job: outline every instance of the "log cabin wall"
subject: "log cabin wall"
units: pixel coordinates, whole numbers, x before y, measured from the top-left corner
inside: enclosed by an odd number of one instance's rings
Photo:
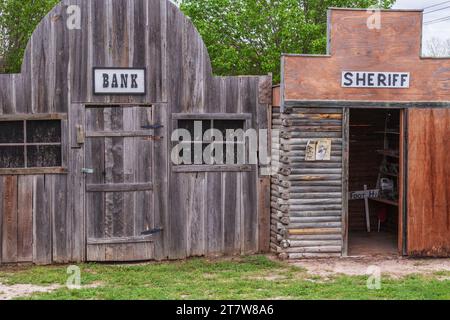
[[[132,107],[152,107],[151,118],[133,118],[137,123],[150,121],[164,126],[154,134],[162,137],[161,141],[154,141],[152,149],[152,197],[146,207],[151,213],[150,227],[162,229],[153,239],[153,243],[146,257],[154,259],[176,259],[200,255],[250,253],[268,250],[269,209],[264,199],[268,199],[269,186],[267,177],[261,176],[258,166],[232,171],[216,168],[183,172],[175,171],[170,160],[170,137],[174,124],[174,114],[193,115],[249,115],[249,127],[267,129],[269,107],[271,103],[271,76],[233,77],[213,77],[209,56],[201,38],[193,25],[174,4],[166,0],[64,0],[53,9],[37,27],[28,44],[20,74],[0,75],[0,119],[15,120],[19,118],[56,118],[62,120],[62,167],[58,169],[29,171],[2,170],[0,180],[0,263],[31,262],[43,264],[86,260],[88,223],[86,216],[86,174],[81,173],[87,163],[85,145],[80,139],[80,127],[86,129],[91,122],[96,126],[112,119],[109,113],[101,113],[101,119],[93,120],[87,108]],[[123,68],[146,68],[146,95],[96,95],[93,91],[93,67]],[[107,245],[98,254],[100,260],[127,260],[135,247]],[[126,180],[122,159],[116,162],[117,156],[104,156],[114,162],[104,165],[122,185]],[[73,6],[80,9],[81,28],[69,29],[67,23],[73,11],[67,9]],[[109,150],[121,152],[120,144],[114,144]]]
[[[274,129],[279,130],[279,138],[275,137],[272,142],[273,166],[274,173],[272,177],[271,200],[272,223],[271,230],[272,250],[284,259],[294,259],[312,257],[321,257],[340,256],[343,248],[342,228],[343,198],[343,126],[344,114],[342,108],[291,108],[288,113],[280,113],[280,108],[273,108],[272,117],[272,125]],[[332,141],[331,161],[319,162],[305,161],[305,151],[308,141],[313,141],[324,138]]]

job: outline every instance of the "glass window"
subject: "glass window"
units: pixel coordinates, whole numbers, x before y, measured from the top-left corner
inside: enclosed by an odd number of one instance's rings
[[[191,144],[191,164],[201,165],[202,164],[207,164],[203,156],[203,154],[195,157],[195,144],[202,144],[202,151],[213,142],[215,143],[215,148],[222,148],[223,164],[238,164],[238,146],[244,144],[243,140],[238,138],[239,135],[232,133],[238,130],[244,130],[245,126],[245,120],[221,120],[210,119],[206,120],[178,120],[178,129],[185,129],[190,133],[191,141],[185,141]],[[217,129],[222,135],[222,140],[220,141],[214,138],[210,139],[205,139],[205,133],[210,129]],[[233,150],[233,154],[230,159],[234,159],[233,163],[228,163],[226,158],[227,152],[227,145],[229,150]],[[233,134],[233,139],[229,141],[226,140],[229,133]],[[199,127],[195,131],[196,124],[201,126],[201,131]],[[213,151],[213,156],[217,156],[216,155]],[[184,156],[181,152],[180,157]],[[227,130],[232,130],[228,132]],[[230,144],[232,145],[230,149]]]
[[[60,167],[62,163],[61,136],[61,120],[24,120],[22,121],[0,121],[0,168],[8,169],[11,168],[37,168]]]

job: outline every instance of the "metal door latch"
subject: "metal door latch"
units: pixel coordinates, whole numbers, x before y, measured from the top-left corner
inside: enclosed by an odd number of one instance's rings
[[[81,173],[88,174],[92,174],[94,173],[94,169],[86,168],[82,168],[81,171]]]

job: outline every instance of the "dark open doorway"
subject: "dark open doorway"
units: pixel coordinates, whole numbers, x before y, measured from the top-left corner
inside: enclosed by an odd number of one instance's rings
[[[349,127],[349,175],[348,188],[350,193],[367,190],[372,190],[367,200],[350,196],[348,206],[348,255],[352,256],[369,255],[390,255],[398,253],[398,247],[401,199],[401,144],[401,110],[391,109],[351,109]]]

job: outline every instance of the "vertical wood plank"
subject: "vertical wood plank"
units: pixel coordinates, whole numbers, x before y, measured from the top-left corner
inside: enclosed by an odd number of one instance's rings
[[[154,173],[152,179],[154,181],[153,200],[154,222],[155,227],[162,228],[162,232],[157,234],[155,238],[155,259],[160,260],[168,258],[169,254],[170,231],[169,218],[169,196],[169,167],[170,163],[169,152],[170,122],[168,119],[168,104],[155,104],[153,107],[153,122],[163,124],[163,128],[157,131],[164,138],[154,144],[154,158],[152,162],[152,172]]]
[[[69,251],[68,255],[72,261],[85,261],[85,240],[86,236],[85,231],[85,196],[84,192],[85,188],[84,182],[86,176],[80,173],[84,166],[85,156],[84,151],[87,146],[76,144],[76,126],[81,126],[85,129],[85,119],[84,106],[80,104],[72,104],[69,110],[69,135],[68,139],[72,148],[69,148],[67,186],[67,192],[69,196],[67,198],[67,230],[68,234],[67,247]],[[87,201],[89,204],[89,198],[87,197]],[[97,152],[101,154],[103,152]]]
[[[350,109],[346,107],[343,111],[342,130],[342,196],[343,201],[342,206],[342,256],[348,256],[348,246],[349,224],[348,190],[349,178],[349,153],[350,121]]]
[[[55,193],[52,196],[54,207],[52,211],[52,219],[53,251],[53,261],[59,263],[69,262],[71,260],[70,253],[70,248],[71,226],[67,213],[67,177],[62,175],[53,176],[53,182],[55,186],[53,191]]]
[[[31,262],[33,254],[33,180],[33,176],[19,176],[18,179],[18,243],[17,258],[18,262]],[[63,210],[62,214],[66,214]]]
[[[2,230],[3,228],[2,237],[2,259],[3,263],[13,263],[17,262],[17,250],[18,246],[17,242],[18,228],[17,212],[18,186],[17,176],[4,176],[3,196],[3,221]]]
[[[51,176],[44,176],[35,176],[33,183],[33,258],[33,262],[37,264],[50,264],[52,260],[52,217],[50,205],[52,202],[51,196],[52,180]]]

